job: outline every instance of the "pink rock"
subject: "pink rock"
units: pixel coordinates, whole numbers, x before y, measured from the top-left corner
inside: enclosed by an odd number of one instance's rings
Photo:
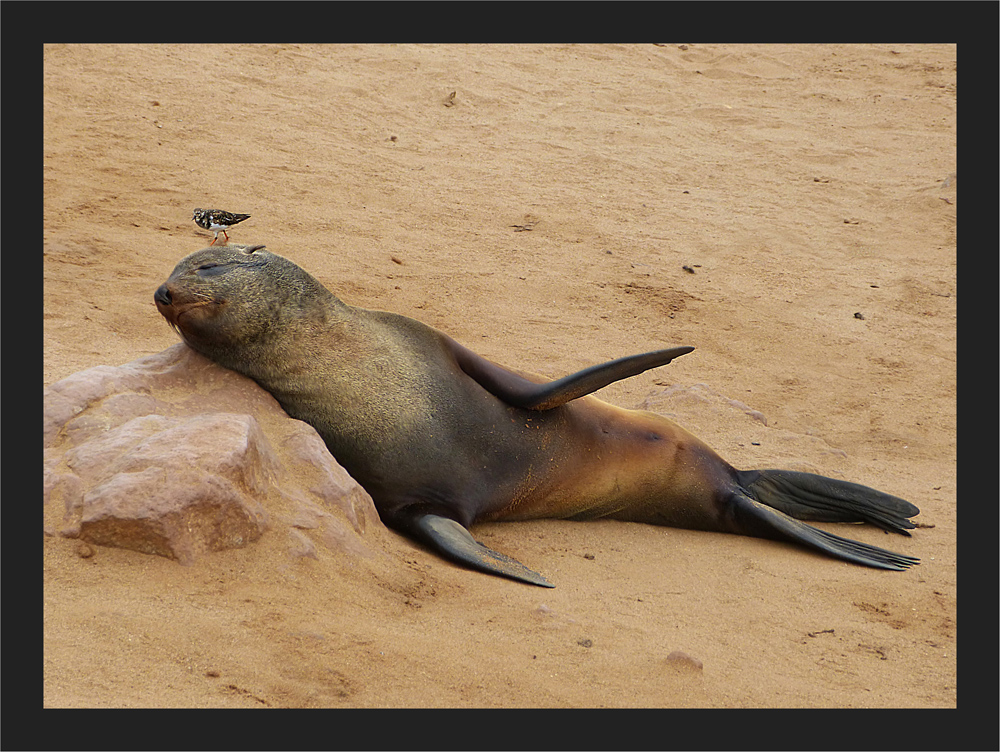
[[[370,497],[332,457],[312,427],[287,416],[275,400],[252,381],[216,365],[181,344],[119,367],[102,366],[71,375],[44,390],[44,470],[45,532],[169,557],[188,564],[206,552],[245,546],[259,539],[270,526],[285,526],[292,556],[314,556],[317,549],[352,555],[369,555],[364,539],[367,526],[382,527]]]

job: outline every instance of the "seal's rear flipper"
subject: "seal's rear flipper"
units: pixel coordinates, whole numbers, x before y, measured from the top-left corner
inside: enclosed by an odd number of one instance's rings
[[[919,563],[919,559],[896,553],[877,547],[837,536],[818,529],[794,519],[782,512],[767,506],[737,491],[730,499],[730,509],[736,530],[742,534],[777,540],[783,540],[799,543],[840,559],[875,568],[901,571]]]
[[[908,530],[916,527],[908,518],[920,513],[916,506],[902,499],[863,485],[803,472],[769,469],[763,470],[737,471],[738,482],[750,497],[798,519],[835,522],[867,522],[883,529],[909,536]]]
[[[504,576],[530,584],[551,588],[556,587],[544,577],[511,558],[478,543],[464,527],[454,520],[438,515],[426,514],[416,518],[407,526],[407,530],[441,554],[457,562],[488,573]]]
[[[461,369],[474,379],[485,389],[512,406],[535,410],[548,410],[591,393],[612,383],[644,372],[649,369],[665,365],[675,358],[690,352],[695,348],[688,346],[678,347],[625,357],[591,367],[557,380],[539,384],[510,371],[482,357],[450,339],[449,344]]]

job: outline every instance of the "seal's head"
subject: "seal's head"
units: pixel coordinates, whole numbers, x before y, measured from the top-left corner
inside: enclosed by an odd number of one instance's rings
[[[263,343],[269,336],[294,326],[311,312],[320,312],[327,300],[336,300],[319,282],[289,260],[267,251],[263,245],[249,246],[231,245],[205,248],[181,259],[166,282],[154,292],[154,301],[158,310],[190,347],[211,358],[222,361],[223,352]]]

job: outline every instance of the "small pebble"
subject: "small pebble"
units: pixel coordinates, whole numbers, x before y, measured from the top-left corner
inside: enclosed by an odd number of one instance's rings
[[[669,665],[675,666],[681,668],[687,668],[700,671],[703,670],[703,663],[699,659],[692,657],[682,651],[676,650],[670,653],[666,659]]]
[[[78,540],[75,549],[75,551],[80,558],[88,559],[95,555],[95,549],[90,545],[82,540]]]

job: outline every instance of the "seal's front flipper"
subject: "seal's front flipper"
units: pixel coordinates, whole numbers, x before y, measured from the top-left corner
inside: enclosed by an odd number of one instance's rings
[[[426,514],[416,518],[407,526],[407,530],[441,554],[457,562],[488,573],[500,575],[530,584],[551,588],[555,586],[544,577],[511,558],[478,543],[463,526],[454,520],[437,515]]]
[[[689,345],[625,357],[588,368],[555,381],[539,384],[497,365],[451,340],[452,350],[460,367],[484,388],[508,404],[525,409],[546,410],[562,405],[574,399],[591,393],[616,381],[640,374],[649,369],[665,365],[674,359],[693,350]]]
[[[840,559],[875,568],[901,571],[919,563],[919,559],[830,534],[794,519],[782,512],[765,505],[737,490],[729,500],[729,510],[734,526],[734,532],[775,540],[783,540],[799,543]]]
[[[675,358],[690,352],[695,348],[688,346],[674,348],[625,357],[588,368],[555,381],[536,386],[535,394],[531,395],[525,404],[521,406],[536,410],[547,410],[593,392],[616,381],[637,375],[652,368],[665,365]]]

